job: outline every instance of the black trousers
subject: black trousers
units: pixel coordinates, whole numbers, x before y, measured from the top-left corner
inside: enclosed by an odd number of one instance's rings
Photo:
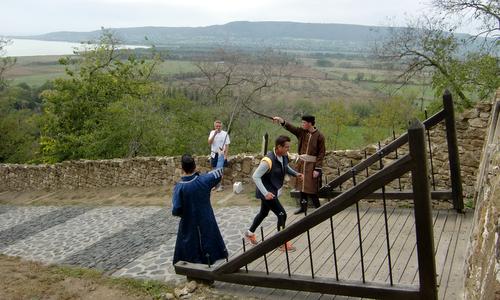
[[[311,199],[313,204],[316,208],[320,207],[320,203],[319,198],[317,194],[310,194],[302,192],[301,193],[301,204],[306,206],[307,208],[307,202],[309,197]]]
[[[277,230],[279,231],[285,227],[286,217],[286,213],[283,207],[277,197],[271,200],[261,199],[261,207],[259,213],[255,217],[251,226],[249,230],[254,233],[257,228],[268,215],[270,209],[277,217]]]

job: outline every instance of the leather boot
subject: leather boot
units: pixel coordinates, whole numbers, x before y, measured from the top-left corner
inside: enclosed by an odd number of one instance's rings
[[[297,215],[302,213],[306,213],[307,211],[307,199],[301,199],[300,206],[300,208],[295,211],[294,214]]]
[[[319,199],[317,195],[313,195],[311,198],[313,204],[315,208],[319,208],[321,205]]]

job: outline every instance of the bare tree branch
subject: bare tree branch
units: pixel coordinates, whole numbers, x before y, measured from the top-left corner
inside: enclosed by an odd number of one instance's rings
[[[481,20],[483,31],[475,35],[475,37],[485,34],[488,35],[492,32],[494,37],[500,36],[496,32],[500,32],[500,2],[497,0],[489,0],[485,1],[479,0],[433,0],[432,5],[450,15],[457,15],[466,16],[468,12],[472,14],[471,18],[475,20]]]

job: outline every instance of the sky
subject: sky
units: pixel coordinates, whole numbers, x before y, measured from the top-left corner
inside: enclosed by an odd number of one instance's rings
[[[429,0],[263,0],[72,0],[0,0],[0,35],[32,35],[58,31],[89,31],[98,30],[102,27],[109,28],[153,26],[181,27],[186,26],[190,27],[226,24],[232,21],[288,21],[318,23],[338,23],[383,26],[405,25],[408,18],[429,11]]]

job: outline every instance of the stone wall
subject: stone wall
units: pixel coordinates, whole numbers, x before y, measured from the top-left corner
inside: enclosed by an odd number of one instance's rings
[[[475,195],[475,186],[481,154],[485,140],[485,136],[489,126],[492,104],[483,102],[476,105],[475,108],[468,110],[456,116],[456,124],[457,136],[463,186],[463,191],[465,198],[472,200]],[[444,130],[444,123],[442,122],[431,131],[431,142],[433,155],[434,175],[437,186],[447,188],[451,188],[451,183],[449,177],[449,164],[447,147],[446,142],[446,133]]]
[[[71,161],[50,165],[34,165],[0,164],[0,191],[53,190],[62,189],[95,188],[123,186],[169,186],[174,184],[181,174],[180,165],[180,157],[145,157],[141,158],[102,160],[85,160]],[[482,149],[491,109],[491,103],[480,103],[474,108],[465,112],[457,117],[457,134],[462,168],[461,168],[465,197],[473,196],[475,180],[479,163],[479,154]],[[337,176],[339,172],[343,172],[349,169],[351,165],[360,162],[366,155],[370,155],[376,152],[377,147],[372,145],[360,150],[352,150],[330,151],[326,154],[324,165],[324,178],[327,182]],[[448,162],[445,133],[442,124],[430,132],[433,158],[434,179],[438,188],[450,188]],[[229,167],[225,169],[224,185],[230,185],[237,180],[251,185],[251,176],[252,172],[259,162],[262,156],[241,154],[229,157]],[[207,156],[200,156],[195,158],[201,172],[209,170],[209,161]],[[401,187],[408,190],[411,184],[408,176],[401,178]],[[396,158],[395,152],[383,159],[386,165]],[[366,177],[367,172],[363,171],[356,175],[358,182]],[[369,175],[378,170],[380,165],[376,164],[369,168]],[[397,180],[390,184],[395,188],[400,187]],[[404,154],[408,150],[404,148],[399,150],[398,155]],[[349,186],[351,182],[347,182],[344,187]]]
[[[500,111],[500,90],[497,94],[495,108],[496,112],[493,113],[496,117],[489,130],[486,143],[483,150],[476,187],[477,194],[474,215],[472,231],[467,250],[466,259],[464,290],[464,299],[500,299],[500,280],[498,276],[500,269],[500,245],[499,235],[500,231],[499,222],[500,195],[500,122],[497,118]]]

